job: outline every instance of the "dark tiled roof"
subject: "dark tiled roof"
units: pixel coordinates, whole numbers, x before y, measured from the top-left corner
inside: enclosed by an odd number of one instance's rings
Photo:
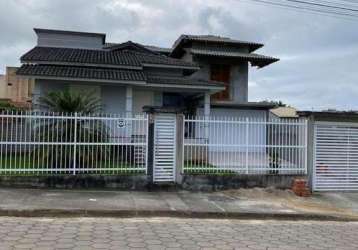
[[[144,47],[154,52],[157,52],[165,54],[169,54],[172,50],[171,48],[160,47],[156,46],[148,45],[141,45]],[[104,49],[108,49],[115,46],[122,44],[120,43],[105,43],[103,47]],[[136,44],[138,44],[137,42]]]
[[[177,41],[178,41],[181,39],[185,39],[195,41],[202,41],[207,42],[224,43],[240,44],[249,45],[254,45],[258,47],[262,47],[263,45],[264,44],[254,42],[238,40],[229,38],[228,37],[224,37],[212,35],[181,35]]]
[[[279,59],[271,57],[253,53],[248,53],[232,50],[234,49],[225,48],[227,49],[191,49],[191,53],[198,55],[210,56],[225,57],[230,57],[249,61],[254,66],[263,67],[275,62],[279,61]]]
[[[93,79],[115,81],[145,81],[146,77],[142,71],[135,70],[115,69],[102,68],[86,67],[58,66],[52,65],[30,65],[24,64],[18,69],[17,74],[19,75],[30,76],[70,78]]]
[[[140,62],[138,60],[132,53],[124,51],[117,51],[113,52],[102,50],[75,49],[71,48],[64,48],[42,47],[35,47],[21,57],[21,61],[32,62],[55,62],[74,63],[93,64],[108,65],[141,66]]]
[[[183,67],[196,67],[195,64],[172,58],[163,55],[147,53],[141,53],[136,51],[124,50],[96,50],[80,49],[64,48],[42,47],[35,47],[21,57],[21,61],[26,62],[71,63],[75,63],[97,65],[120,66],[129,66],[140,67],[144,64],[153,64]]]
[[[131,81],[164,85],[181,85],[211,87],[224,87],[222,83],[213,81],[206,81],[187,78],[172,78],[151,76],[147,76],[140,70],[114,69],[105,68],[85,67],[64,66],[46,65],[35,65],[23,64],[17,71],[17,75],[40,77],[48,78],[46,77],[56,78],[83,79],[87,80],[87,79],[103,81],[103,80],[116,82],[119,81]]]
[[[177,66],[188,67],[195,68],[199,69],[199,68],[196,64],[188,62],[178,59],[173,58],[163,55],[154,55],[152,54],[135,52],[136,55],[139,61],[143,64],[156,64],[160,65]]]
[[[169,57],[162,53],[166,51],[162,48],[151,46],[146,46],[130,41],[127,42],[119,44],[113,44],[106,48],[113,51],[127,49],[131,49],[131,50],[137,57],[140,62],[146,64],[153,64],[174,65],[178,65],[186,67],[196,67],[196,65],[192,63],[177,59]],[[158,50],[158,49],[161,49],[160,54]]]
[[[207,81],[189,78],[187,77],[180,78],[168,77],[149,76],[147,77],[147,81],[148,83],[159,84],[166,84],[171,85],[169,84],[178,85],[184,85],[203,86],[221,87],[225,88],[224,87],[223,83],[214,81]]]
[[[227,44],[235,46],[247,46],[251,52],[260,48],[264,46],[263,44],[254,42],[245,41],[233,39],[225,37],[216,36],[210,35],[181,35],[175,42],[173,45],[172,50],[172,55],[174,55],[180,51],[184,43],[195,41],[202,42],[206,44],[208,43],[215,44],[220,44],[222,45]]]
[[[111,44],[113,45],[105,48],[112,51],[117,50],[128,50],[151,54],[158,55],[158,53],[149,49],[142,45],[131,41],[127,41],[127,42],[115,44]]]
[[[149,45],[143,45],[147,48],[153,51],[166,54],[169,54],[172,50],[171,48],[167,48],[155,46]]]

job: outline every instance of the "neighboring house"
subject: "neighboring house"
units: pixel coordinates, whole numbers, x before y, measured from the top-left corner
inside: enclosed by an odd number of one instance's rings
[[[6,100],[10,102],[14,105],[18,107],[28,108],[31,107],[32,93],[35,84],[35,80],[25,77],[17,75],[16,72],[19,68],[17,67],[6,67],[6,74],[0,77],[0,99]]]
[[[6,97],[6,85],[7,87],[6,80],[6,76],[4,75],[0,75],[0,99],[5,99]]]
[[[106,113],[126,113],[128,116],[142,112],[144,106],[174,107],[186,108],[188,113],[195,115],[266,117],[273,104],[248,102],[248,64],[261,68],[278,61],[278,59],[253,53],[257,49],[261,48],[264,44],[234,40],[229,38],[214,36],[203,36],[181,35],[170,49],[143,45],[129,41],[122,43],[106,43],[106,34],[40,29],[34,29],[37,35],[37,45],[21,57],[22,67],[16,72],[20,76],[29,77],[35,81],[33,104],[37,104],[38,97],[50,91],[61,90],[68,88],[74,91],[93,91],[101,100]]]
[[[295,108],[291,107],[277,107],[270,110],[270,111],[272,115],[278,118],[293,118],[295,119],[299,117]]]

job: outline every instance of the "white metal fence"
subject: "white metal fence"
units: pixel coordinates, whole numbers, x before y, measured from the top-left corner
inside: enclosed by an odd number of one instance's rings
[[[77,114],[66,114],[23,112],[1,112],[0,117],[0,175],[43,175],[66,174],[123,174],[133,172],[146,172],[147,164],[148,118],[144,115],[133,118],[129,118],[117,115],[93,115],[85,116]]]
[[[263,118],[207,118],[193,117],[184,119],[184,164],[184,172],[191,173],[229,173],[252,174],[307,174],[307,121],[298,119],[283,119],[267,120]]]
[[[148,154],[154,152],[148,152],[148,115],[129,117],[99,114],[91,115],[24,112],[1,112],[0,117],[0,175],[40,175],[73,174],[112,174],[117,175],[129,173],[146,173]],[[305,120],[272,120],[249,118],[206,118],[195,117],[184,119],[184,123],[176,126],[184,126],[183,160],[184,172],[209,174],[215,173],[256,174],[303,174],[307,172],[307,125]]]

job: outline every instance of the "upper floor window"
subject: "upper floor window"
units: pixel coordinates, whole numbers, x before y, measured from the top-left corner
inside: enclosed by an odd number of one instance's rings
[[[230,65],[229,65],[213,64],[215,65],[211,65],[211,69],[210,74],[211,74],[210,78],[211,80],[223,82],[226,89],[222,91],[213,95],[212,98],[214,100],[221,101],[225,101],[230,100],[229,86],[230,78]]]

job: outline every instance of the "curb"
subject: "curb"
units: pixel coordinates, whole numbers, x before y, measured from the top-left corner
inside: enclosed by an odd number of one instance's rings
[[[358,221],[358,217],[343,216],[326,214],[300,213],[295,214],[279,213],[261,213],[239,212],[210,212],[188,211],[174,211],[165,210],[167,211],[139,210],[138,211],[132,210],[103,210],[69,209],[44,209],[22,210],[12,210],[0,209],[0,216],[5,217],[58,217],[62,218],[71,217],[96,217],[101,218],[105,217],[120,218],[147,217],[162,217],[185,218],[217,219],[229,219],[252,220],[254,219],[259,220],[289,220],[326,221],[349,222]]]

